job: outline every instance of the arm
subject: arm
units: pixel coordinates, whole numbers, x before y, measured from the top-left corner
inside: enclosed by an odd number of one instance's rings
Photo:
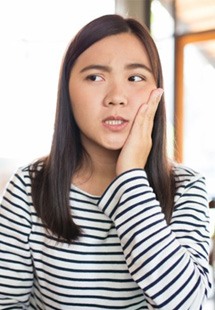
[[[146,299],[148,303],[149,309],[162,309],[166,310],[181,309],[185,310],[190,309],[196,310],[200,308],[207,294],[210,285],[208,277],[209,226],[209,220],[206,193],[203,179],[199,176],[193,176],[182,189],[176,203],[171,225],[169,227],[165,220],[158,201],[156,199],[152,189],[149,185],[145,171],[139,169],[135,169],[124,173],[117,178],[110,186],[100,200],[99,207],[111,218],[114,223],[118,233],[129,271],[134,280],[144,292]]]
[[[0,309],[22,309],[27,308],[31,291],[33,278],[33,269],[30,250],[28,240],[31,229],[31,221],[29,196],[26,191],[26,181],[22,178],[21,173],[18,173],[13,176],[6,189],[0,207]]]

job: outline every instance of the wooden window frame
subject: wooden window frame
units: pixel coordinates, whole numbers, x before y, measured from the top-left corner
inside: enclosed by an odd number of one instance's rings
[[[187,44],[212,40],[215,40],[215,30],[210,30],[212,31],[207,31],[198,33],[186,34],[187,35],[176,36],[175,41],[175,95],[174,118],[174,136],[175,146],[174,157],[177,162],[183,162],[184,144],[183,142],[184,138],[184,49]]]

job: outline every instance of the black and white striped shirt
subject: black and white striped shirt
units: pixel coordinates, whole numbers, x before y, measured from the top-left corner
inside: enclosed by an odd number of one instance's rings
[[[74,186],[71,187],[70,196],[71,209],[74,220],[82,229],[82,235],[77,241],[70,245],[58,242],[47,233],[36,213],[31,198],[31,185],[28,168],[19,169],[11,179],[6,188],[0,209],[0,309],[60,309],[87,310],[124,309],[131,310],[144,309],[185,310],[189,309],[198,310],[207,296],[210,285],[208,274],[209,226],[209,213],[204,178],[193,170],[177,165],[175,169],[177,191],[175,197],[175,205],[171,224],[167,225],[159,204],[152,189],[149,185],[145,171],[139,169],[131,170],[119,176],[114,180],[101,197],[92,196]]]

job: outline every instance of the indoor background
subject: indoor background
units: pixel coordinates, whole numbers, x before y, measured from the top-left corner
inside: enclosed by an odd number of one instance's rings
[[[76,32],[87,22],[101,15],[116,13],[126,16],[134,17],[146,23],[157,44],[163,67],[168,126],[168,146],[169,156],[182,163],[189,166],[205,175],[207,184],[211,209],[211,239],[213,244],[215,221],[215,171],[215,144],[214,140],[215,126],[214,118],[215,114],[215,101],[214,97],[215,81],[215,0],[61,0],[0,0],[0,35],[1,41],[0,58],[0,196],[2,195],[4,187],[12,173],[20,166],[27,164],[33,160],[48,153],[52,137],[57,91],[58,76],[62,57],[65,49]],[[205,310],[215,309],[213,293]],[[212,246],[211,261],[213,278],[213,250]]]

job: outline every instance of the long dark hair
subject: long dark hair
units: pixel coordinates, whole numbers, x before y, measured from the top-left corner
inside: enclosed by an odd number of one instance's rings
[[[80,229],[73,221],[69,204],[69,199],[72,176],[81,165],[86,154],[81,142],[79,129],[77,126],[72,113],[68,85],[71,71],[77,58],[82,53],[94,43],[108,36],[128,32],[134,34],[144,45],[149,56],[153,73],[157,86],[163,88],[163,83],[162,70],[159,57],[156,46],[149,33],[148,29],[137,21],[131,18],[124,18],[121,16],[113,14],[100,17],[90,22],[79,31],[68,47],[63,60],[59,79],[57,104],[55,124],[51,150],[48,156],[37,161],[30,168],[30,173],[32,180],[32,197],[34,205],[38,215],[47,229],[60,240],[70,242],[78,238],[80,234]],[[166,117],[164,101],[164,96],[161,100],[155,116],[152,138],[153,145],[145,168],[151,185],[161,206],[168,223],[172,214],[174,194],[174,179],[172,169],[167,157],[166,142]]]

